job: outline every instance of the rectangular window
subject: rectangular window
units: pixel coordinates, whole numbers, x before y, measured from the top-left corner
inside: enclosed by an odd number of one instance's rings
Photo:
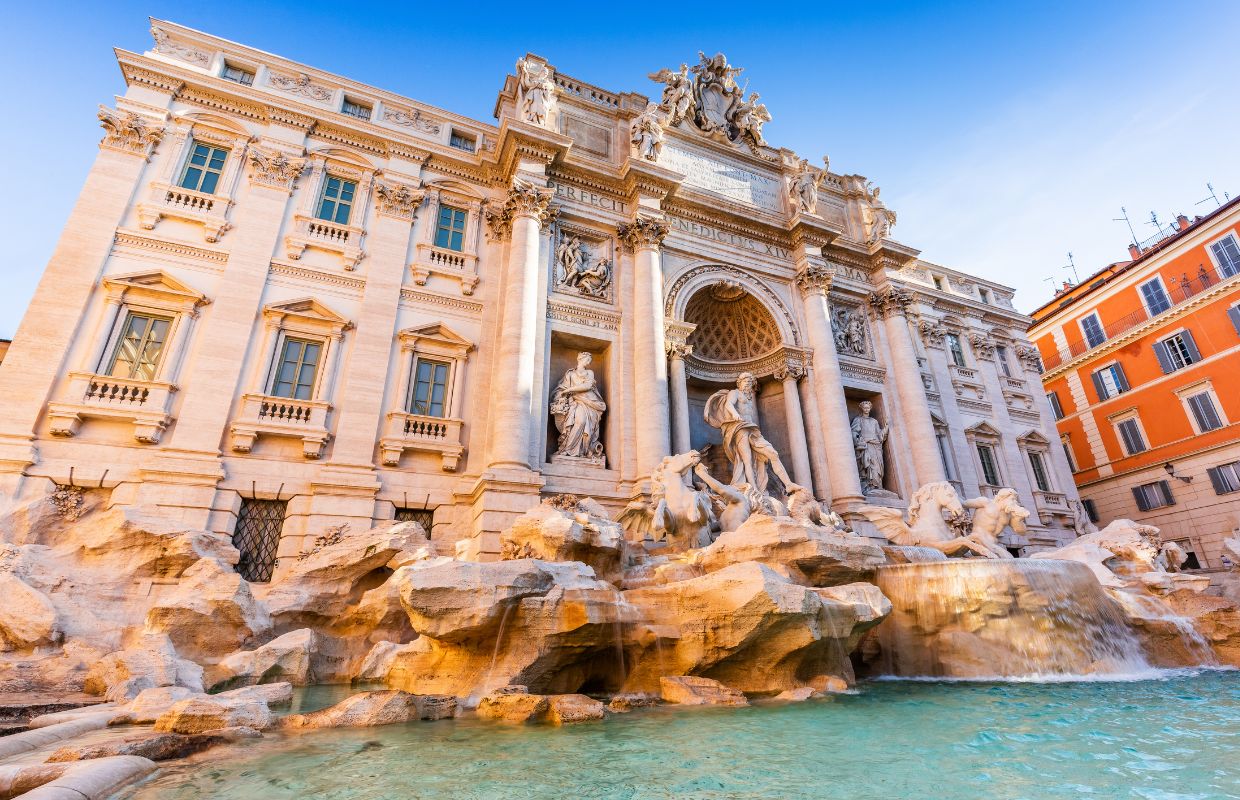
[[[979,296],[982,303],[987,304],[991,304],[991,298],[990,293],[988,289],[979,287]]]
[[[1160,279],[1157,277],[1140,285],[1139,290],[1150,316],[1156,316],[1171,307],[1171,302]]]
[[[1125,454],[1130,456],[1143,452],[1148,449],[1139,425],[1136,419],[1126,419],[1117,424],[1117,429],[1121,438]]]
[[[932,276],[933,284],[935,289],[940,291],[944,291],[944,286],[943,277],[936,275]]]
[[[1128,391],[1130,387],[1122,368],[1116,363],[1102,368],[1092,374],[1093,381],[1100,400],[1105,400]]]
[[[1090,348],[1097,347],[1105,342],[1106,336],[1097,314],[1095,313],[1081,319],[1079,323],[1087,343]]]
[[[954,333],[948,333],[946,336],[946,341],[953,363],[957,366],[962,367],[966,367],[962,344],[959,335]]]
[[[1070,443],[1065,439],[1062,444],[1064,455],[1071,472],[1076,472],[1077,470]]]
[[[1210,248],[1218,265],[1219,270],[1223,277],[1231,277],[1240,272],[1240,247],[1234,234],[1230,234],[1222,239],[1211,244]]]
[[[1154,344],[1155,354],[1164,373],[1169,373],[1200,361],[1201,355],[1189,330],[1184,330],[1177,334]]]
[[[114,351],[106,374],[115,377],[147,381],[155,379],[171,325],[172,318],[129,312],[125,320],[123,329]]]
[[[344,99],[341,111],[344,114],[367,121],[371,119],[372,110],[369,106],[346,99]]]
[[[227,80],[232,81],[247,86],[253,85],[255,74],[243,68],[226,63],[221,77]]]
[[[348,225],[356,190],[356,183],[351,181],[329,175],[325,180],[317,214],[318,218],[344,225]]]
[[[194,140],[191,144],[190,154],[179,182],[180,187],[209,194],[215,193],[229,150],[198,142]]]
[[[1030,451],[1028,455],[1036,487],[1043,492],[1052,492],[1042,453]]]
[[[936,438],[940,455],[945,474],[948,480],[956,480],[954,468],[953,470],[951,459],[948,453],[948,443],[946,434],[942,433],[937,433]]]
[[[449,146],[468,152],[475,152],[476,148],[476,139],[466,134],[458,132],[454,130],[450,135]]]
[[[1240,334],[1240,306],[1232,306],[1227,309],[1228,316],[1232,323],[1237,333]]]
[[[1095,503],[1092,499],[1086,499],[1082,498],[1081,503],[1085,510],[1087,516],[1091,522],[1096,523],[1100,520]]]
[[[287,501],[263,499],[242,498],[232,542],[241,554],[235,570],[245,579],[252,582],[265,582],[270,580],[276,566],[279,542],[287,510]]]
[[[1131,488],[1139,511],[1147,511],[1167,506],[1174,505],[1174,499],[1167,481],[1161,480]]]
[[[997,486],[1001,485],[1001,479],[995,454],[993,447],[989,444],[977,443],[976,448],[982,470],[982,474],[985,485],[992,486]]]
[[[274,396],[302,400],[312,399],[316,374],[320,358],[322,346],[320,342],[298,339],[289,337],[284,339],[277,368],[273,379],[270,393]]]
[[[996,345],[996,355],[1002,374],[1006,377],[1012,377],[1008,356],[1008,351],[1006,346],[1000,345]]]
[[[1240,491],[1240,462],[1233,462],[1206,469],[1217,495],[1226,494]]]
[[[1224,426],[1210,392],[1202,392],[1187,397],[1187,402],[1200,433],[1211,431]]]
[[[467,214],[465,210],[447,205],[440,205],[434,242],[435,246],[460,252],[463,250],[463,239]]]
[[[449,367],[447,363],[418,358],[415,366],[414,383],[410,408],[410,413],[443,418]]]
[[[412,508],[398,507],[395,509],[394,522],[415,522],[422,526],[429,536],[432,531],[433,523],[434,509],[426,508]]]
[[[1065,416],[1060,401],[1056,392],[1049,392],[1046,395],[1048,401],[1056,420],[1061,420]]]

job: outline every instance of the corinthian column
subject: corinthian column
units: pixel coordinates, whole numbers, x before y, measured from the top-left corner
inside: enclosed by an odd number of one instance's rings
[[[907,289],[888,287],[871,295],[869,305],[877,317],[885,322],[893,372],[903,416],[900,422],[906,431],[916,473],[914,486],[946,480],[919,365],[907,319],[907,307],[912,301],[912,294]]]
[[[634,352],[637,455],[638,474],[645,478],[670,451],[668,381],[663,308],[663,287],[660,246],[670,229],[665,222],[654,217],[638,216],[633,222],[620,224],[618,231],[622,242],[634,252],[634,271],[635,293],[632,315],[635,345]]]
[[[786,422],[792,459],[793,477],[796,483],[812,491],[812,472],[810,463],[805,420],[803,416],[798,387],[799,381],[804,374],[804,369],[798,364],[788,364],[775,372],[774,377],[782,383]]]
[[[495,370],[493,416],[490,467],[528,468],[533,426],[532,406],[534,389],[537,331],[540,320],[539,284],[538,280],[540,229],[551,213],[550,201],[554,190],[516,179],[502,208],[489,214],[489,222],[496,238],[510,240],[502,305],[504,309]]]
[[[839,362],[831,328],[828,295],[834,272],[824,266],[806,263],[797,273],[796,280],[806,311],[808,340],[813,350],[813,387],[819,407],[818,413],[822,426],[814,434],[823,438],[827,458],[833,508],[841,510],[864,499],[859,479],[846,401],[843,393]]]
[[[673,429],[673,452],[678,453],[686,452],[691,448],[690,423],[687,390],[687,377],[685,363],[685,358],[692,353],[692,346],[682,342],[668,341],[667,348],[670,365],[670,393],[672,405]]]

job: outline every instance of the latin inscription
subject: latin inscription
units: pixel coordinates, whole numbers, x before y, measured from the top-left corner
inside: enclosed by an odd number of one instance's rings
[[[782,211],[781,184],[777,180],[733,165],[673,147],[665,146],[659,159],[660,166],[666,166],[685,175],[685,184],[743,203],[776,212]]]
[[[565,184],[557,183],[555,187],[556,196],[572,202],[579,203],[622,214],[626,213],[626,205],[623,201]]]
[[[675,229],[703,238],[715,241],[735,247],[781,259],[787,260],[790,256],[789,250],[772,244],[762,242],[737,234],[725,231],[692,221],[669,215],[668,220]]]

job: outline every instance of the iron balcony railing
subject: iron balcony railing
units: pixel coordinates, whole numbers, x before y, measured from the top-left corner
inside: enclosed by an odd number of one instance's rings
[[[1169,304],[1151,314],[1143,305],[1120,318],[1103,323],[1104,338],[1094,343],[1082,338],[1070,340],[1066,347],[1048,356],[1044,365],[1046,369],[1053,369],[1111,341],[1156,316],[1169,312],[1206,290],[1227,278],[1221,278],[1202,267],[1195,278],[1189,278],[1187,274],[1167,280],[1170,286],[1167,292]]]

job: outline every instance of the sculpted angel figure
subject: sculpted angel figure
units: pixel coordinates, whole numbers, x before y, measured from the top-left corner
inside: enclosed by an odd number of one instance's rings
[[[599,440],[601,419],[607,407],[601,396],[593,371],[589,369],[592,359],[590,352],[578,353],[576,368],[568,370],[554,390],[550,409],[560,435],[556,454],[580,458],[602,458],[603,445]]]
[[[551,69],[548,65],[539,63],[523,57],[516,64],[518,83],[518,102],[524,121],[539,125],[546,125],[551,106],[554,101],[555,87]]]
[[[770,122],[772,118],[765,105],[758,102],[760,95],[755,92],[751,92],[748,100],[742,100],[737,106],[732,119],[739,136],[747,138],[755,145],[765,145],[762,133],[762,127],[765,123]]]
[[[801,159],[798,172],[792,179],[790,186],[790,194],[801,212],[811,214],[816,213],[816,207],[818,200],[818,191],[826,176],[829,165],[828,159],[824,157],[824,167],[821,172],[810,166],[807,159]]]
[[[889,432],[889,427],[881,424],[871,416],[872,404],[868,399],[859,403],[860,415],[853,419],[851,427],[859,474],[864,491],[868,491],[882,489],[885,470],[883,447]]]
[[[652,80],[665,84],[660,106],[667,115],[667,125],[672,126],[691,116],[696,108],[693,93],[693,83],[686,64],[681,64],[679,72],[674,72],[666,68],[647,76]]]
[[[641,158],[651,161],[657,161],[662,147],[664,119],[659,105],[653,102],[649,102],[645,110],[633,120],[631,127],[631,141],[636,147]]]
[[[747,484],[761,494],[765,493],[768,480],[768,466],[784,485],[786,493],[800,488],[791,479],[773,445],[764,437],[759,429],[755,391],[756,381],[752,374],[746,372],[738,376],[736,389],[718,391],[707,401],[704,417],[707,422],[722,431],[725,452],[733,468],[731,486]]]

